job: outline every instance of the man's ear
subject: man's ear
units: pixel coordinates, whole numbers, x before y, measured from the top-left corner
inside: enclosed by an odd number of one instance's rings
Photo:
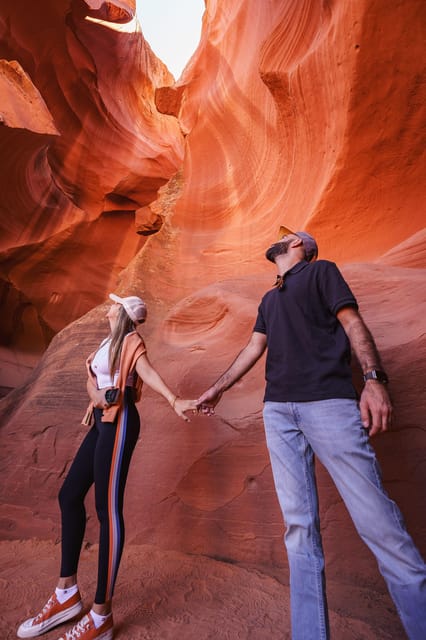
[[[302,246],[303,244],[303,242],[301,238],[297,237],[292,240],[290,245],[291,247],[295,247]]]

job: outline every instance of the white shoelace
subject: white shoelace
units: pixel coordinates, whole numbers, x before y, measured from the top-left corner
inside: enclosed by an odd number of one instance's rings
[[[34,619],[33,624],[44,618],[44,614],[45,614],[54,606],[55,602],[55,597],[56,596],[52,595],[44,606],[42,610]]]
[[[84,633],[90,629],[90,619],[86,614],[70,631],[66,631],[65,640],[74,640],[80,638],[82,635]]]

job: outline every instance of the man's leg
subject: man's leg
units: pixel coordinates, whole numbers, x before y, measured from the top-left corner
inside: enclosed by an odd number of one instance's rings
[[[361,423],[357,403],[352,400],[338,399],[297,404],[298,417],[304,433],[315,453],[330,473],[349,511],[359,534],[374,554],[410,640],[424,640],[426,636],[426,566],[405,527],[402,515],[395,502],[390,499],[382,487],[380,468],[366,432]]]
[[[292,403],[265,402],[264,417],[266,438],[270,456],[276,491],[286,524],[285,541],[290,569],[290,579],[292,634],[293,640],[327,640],[329,636],[329,629],[325,587],[324,562],[319,526],[318,503],[313,454],[311,447],[295,422]]]

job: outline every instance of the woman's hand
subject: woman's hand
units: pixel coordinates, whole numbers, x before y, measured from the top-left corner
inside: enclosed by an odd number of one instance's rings
[[[189,423],[190,419],[185,415],[187,411],[192,411],[196,414],[197,405],[196,400],[191,400],[183,399],[176,397],[172,404],[172,407],[178,416]]]
[[[104,389],[98,389],[96,384],[95,384],[93,376],[90,376],[87,380],[86,386],[89,397],[95,408],[105,409],[108,407],[108,403],[106,402],[105,395],[106,388]]]
[[[94,407],[101,409],[106,409],[110,406],[106,400],[105,397],[105,392],[107,391],[107,387],[102,389],[92,389],[91,394],[91,398],[94,405]]]

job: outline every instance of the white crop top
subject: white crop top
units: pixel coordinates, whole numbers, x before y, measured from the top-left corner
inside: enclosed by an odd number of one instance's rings
[[[108,387],[116,387],[119,371],[120,370],[116,370],[113,381],[111,378],[109,367],[109,356],[110,338],[106,338],[101,344],[95,354],[91,363],[91,368],[97,379],[97,386],[99,390]],[[132,371],[126,382],[126,386],[134,386],[134,376]]]

